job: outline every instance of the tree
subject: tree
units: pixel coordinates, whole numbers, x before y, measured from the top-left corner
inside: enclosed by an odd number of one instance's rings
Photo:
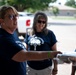
[[[52,7],[52,10],[55,16],[57,16],[59,13],[59,9],[56,7]]]
[[[65,4],[65,5],[70,6],[76,8],[76,1],[74,0],[68,0]]]
[[[49,3],[51,2],[55,2],[57,0],[7,0],[8,4],[13,6],[17,8],[16,9],[19,11],[22,11],[26,9],[27,11],[27,9],[31,9],[35,11],[38,10],[43,10],[47,9]],[[3,1],[4,0],[2,0],[2,1]]]

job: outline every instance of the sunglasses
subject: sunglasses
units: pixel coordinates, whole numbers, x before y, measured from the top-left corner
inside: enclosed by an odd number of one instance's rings
[[[8,14],[8,18],[12,20],[13,20],[18,17],[15,13],[15,16],[14,14],[10,14],[9,16]]]
[[[41,23],[45,24],[47,22],[45,21],[38,20],[38,23],[42,24]]]

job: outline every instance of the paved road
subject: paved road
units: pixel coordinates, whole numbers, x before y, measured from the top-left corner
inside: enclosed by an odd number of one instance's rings
[[[58,42],[58,50],[60,51],[64,51],[62,52],[67,51],[69,52],[70,51],[74,51],[76,48],[76,25],[67,25],[63,24],[65,25],[50,25],[48,28],[52,30],[53,30],[56,35]],[[72,66],[71,62],[70,64],[63,63],[65,64],[59,64],[58,67],[58,74],[56,75],[71,75],[71,64]]]

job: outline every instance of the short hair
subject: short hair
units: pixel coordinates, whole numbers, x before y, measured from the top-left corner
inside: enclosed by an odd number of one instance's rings
[[[3,5],[1,6],[0,7],[0,19],[4,19],[4,17],[6,14],[7,10],[11,9],[16,13],[14,14],[18,15],[18,13],[16,9],[12,6],[8,5]]]

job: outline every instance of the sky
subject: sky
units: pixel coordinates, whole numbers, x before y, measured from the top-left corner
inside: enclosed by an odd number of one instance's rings
[[[62,6],[63,4],[64,6],[65,2],[69,1],[67,0],[58,0],[54,3],[50,3],[49,6],[51,5],[55,5],[53,4],[58,5],[59,5],[60,2]]]
[[[64,5],[66,1],[67,3],[67,0],[57,0],[56,2],[48,4],[50,5],[48,6],[53,5],[59,5],[60,2],[62,6],[63,5]]]
[[[56,4],[57,3],[61,3],[61,5],[64,5],[67,0],[57,0]]]

